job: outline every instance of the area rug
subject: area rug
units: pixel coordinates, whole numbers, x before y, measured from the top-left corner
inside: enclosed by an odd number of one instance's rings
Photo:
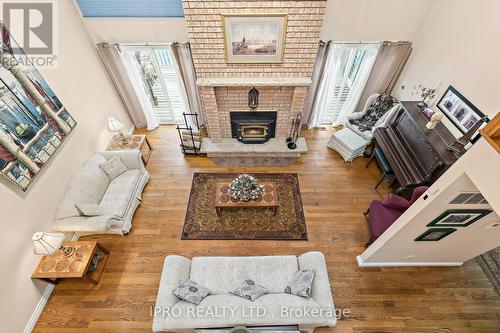
[[[500,247],[497,248],[485,253],[477,258],[479,264],[495,288],[498,294],[500,295]]]
[[[220,217],[217,216],[215,206],[215,195],[217,183],[230,182],[240,174],[228,173],[195,173],[193,179],[191,190],[182,236],[182,240],[287,240],[300,241],[307,240],[307,231],[300,192],[298,176],[293,173],[251,173],[260,182],[275,182],[278,200],[278,208],[275,216],[271,208],[240,208],[222,209]]]

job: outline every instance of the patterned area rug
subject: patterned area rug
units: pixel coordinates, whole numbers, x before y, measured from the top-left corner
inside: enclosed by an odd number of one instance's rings
[[[240,208],[222,209],[220,218],[217,216],[215,206],[215,195],[217,183],[224,182],[230,182],[240,174],[227,173],[194,173],[193,181],[182,236],[182,240],[307,240],[307,232],[301,198],[298,178],[297,174],[273,174],[259,173],[251,174],[260,182],[275,182],[279,205],[275,216],[270,208]]]
[[[498,294],[500,295],[500,246],[476,258],[479,264],[495,288]]]

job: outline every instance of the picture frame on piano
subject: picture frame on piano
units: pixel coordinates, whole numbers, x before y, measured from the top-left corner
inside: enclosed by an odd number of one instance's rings
[[[455,88],[450,85],[439,101],[437,106],[450,121],[464,134],[473,127],[476,123],[486,116]],[[471,143],[476,142],[481,136],[478,130],[471,138]],[[481,128],[487,125],[485,122]]]

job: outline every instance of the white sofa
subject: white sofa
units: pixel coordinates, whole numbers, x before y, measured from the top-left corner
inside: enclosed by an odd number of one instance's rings
[[[387,126],[393,117],[401,107],[400,102],[395,105],[380,118],[374,125],[370,131],[361,131],[357,126],[350,123],[349,120],[359,119],[365,115],[368,109],[374,101],[378,98],[380,94],[376,93],[368,98],[362,111],[353,113],[348,116],[346,126],[348,128],[363,138],[369,143],[373,140],[373,132],[378,128]]]
[[[336,319],[325,259],[321,252],[309,252],[299,256],[231,257],[195,257],[191,260],[181,256],[166,256],[156,302],[154,309],[153,332],[191,332],[198,328],[231,328],[239,325],[248,326],[298,325],[300,330],[311,332],[317,327],[327,326],[332,327],[336,325]],[[198,306],[176,298],[172,291],[188,278],[208,288],[212,291]],[[316,270],[310,299],[284,293],[285,288],[298,270]],[[252,302],[248,300],[231,294],[245,279],[251,279],[266,288],[269,293]],[[299,310],[305,310],[318,312],[312,316],[300,315]],[[218,311],[218,315],[207,315],[207,310]]]
[[[151,177],[145,169],[142,161],[140,152],[136,150],[128,150],[126,151],[108,151],[99,153],[90,157],[85,164],[72,178],[64,196],[57,209],[55,219],[52,226],[53,230],[61,232],[74,232],[79,235],[92,234],[126,234],[130,231],[133,214],[140,203],[143,189]],[[98,165],[114,156],[118,156],[129,170],[111,181],[104,171]],[[89,217],[81,216],[74,203],[98,204],[103,215]]]

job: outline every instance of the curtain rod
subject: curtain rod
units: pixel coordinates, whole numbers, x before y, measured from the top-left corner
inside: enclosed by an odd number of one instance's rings
[[[159,43],[128,43],[108,42],[101,42],[97,44],[106,45],[116,45],[127,46],[146,47],[156,47],[169,46],[173,44],[182,45],[189,45],[189,42],[179,42]]]
[[[325,43],[332,44],[330,43],[337,44],[380,44],[389,45],[393,44],[398,45],[410,45],[413,43],[410,41],[338,41],[330,40],[326,41],[320,40],[320,43]]]

